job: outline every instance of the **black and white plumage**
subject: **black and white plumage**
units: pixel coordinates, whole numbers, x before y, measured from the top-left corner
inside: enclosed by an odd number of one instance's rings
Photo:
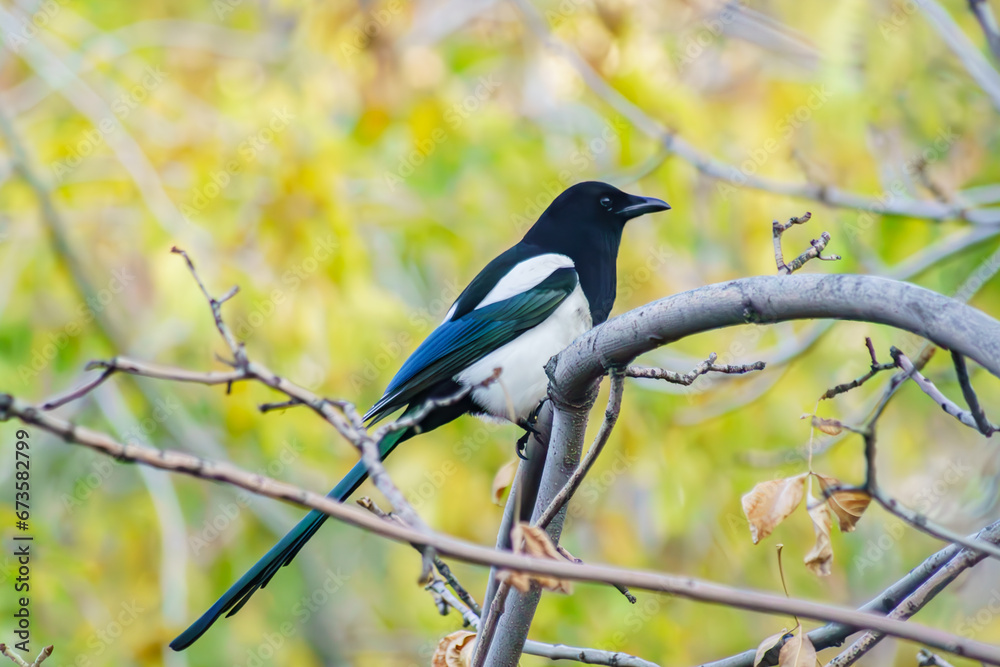
[[[406,360],[382,396],[364,418],[374,423],[405,407],[404,416],[424,405],[428,398],[451,396],[463,386],[478,385],[500,367],[500,381],[474,390],[458,402],[430,411],[416,428],[395,431],[385,436],[379,444],[383,459],[399,444],[419,432],[426,432],[467,413],[510,419],[528,428],[528,419],[545,396],[547,380],[544,370],[546,362],[584,332],[606,320],[614,302],[616,290],[616,261],[624,224],[634,217],[671,208],[661,200],[630,195],[602,182],[585,182],[570,187],[554,200],[520,242],[489,263],[462,292],[441,323]],[[312,510],[227,591],[216,603],[169,645],[175,650],[183,650],[197,640],[222,614],[233,615],[286,564],[291,560],[326,520],[327,515]],[[367,477],[367,468],[359,461],[328,495],[339,501],[345,501]]]
[[[474,390],[464,402],[442,409],[420,430],[429,430],[463,413],[486,414],[523,424],[544,397],[547,384],[544,368],[547,361],[580,335],[606,319],[615,300],[617,255],[625,222],[642,214],[670,209],[666,203],[658,199],[629,195],[605,183],[585,182],[568,188],[550,205],[521,241],[488,264],[459,296],[443,321],[405,362],[380,399],[364,417],[376,421],[403,407],[418,407],[431,397],[454,393],[460,386],[477,385],[501,368],[500,381]]]

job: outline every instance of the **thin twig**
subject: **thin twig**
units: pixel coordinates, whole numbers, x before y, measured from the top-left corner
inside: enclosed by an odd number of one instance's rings
[[[466,562],[578,581],[601,583],[618,583],[635,588],[674,594],[678,596],[731,607],[782,615],[796,614],[809,619],[841,623],[858,628],[876,630],[888,635],[919,642],[931,647],[1000,666],[1000,648],[925,626],[840,607],[737,588],[699,580],[691,577],[597,565],[572,563],[531,557],[477,545],[432,531],[426,532],[380,519],[361,509],[339,503],[325,496],[220,462],[213,462],[182,452],[132,444],[121,444],[106,435],[58,418],[7,394],[0,394],[0,420],[13,417],[53,434],[67,442],[79,444],[121,460],[139,463],[156,468],[227,483],[252,492],[317,510],[332,517],[390,539],[432,547],[440,553]]]
[[[80,387],[62,396],[50,399],[41,404],[40,409],[48,411],[60,407],[81,397],[89,393],[111,376],[115,371],[107,367],[100,375],[86,383]]]
[[[483,667],[489,651],[490,646],[495,636],[499,621],[505,610],[506,600],[511,587],[508,581],[502,581],[499,585],[491,603],[482,628],[480,629],[473,658],[470,664],[471,667]]]
[[[819,239],[813,239],[810,243],[811,247],[799,255],[788,264],[784,262],[781,244],[781,238],[785,231],[795,225],[807,223],[811,218],[811,213],[807,211],[804,215],[790,218],[788,222],[783,224],[774,219],[772,226],[772,239],[776,266],[779,274],[788,275],[801,268],[804,264],[813,259],[818,259],[824,261],[834,261],[842,259],[839,255],[824,256],[821,254],[831,240],[830,233],[823,231]]]
[[[578,467],[535,522],[538,527],[545,529],[576,491],[600,454],[607,442],[616,423],[620,413],[624,382],[624,376],[621,372],[612,371],[610,375],[610,390],[604,420],[590,448]]]
[[[989,421],[972,386],[964,356],[952,350],[952,359],[955,366],[957,375],[964,397],[977,426],[980,432],[988,438],[997,430]]]
[[[659,379],[674,384],[689,386],[699,377],[710,372],[729,374],[744,374],[750,372],[763,370],[766,366],[765,362],[761,361],[743,365],[716,365],[717,356],[714,352],[691,371],[684,374],[660,368],[633,366],[628,366],[625,370],[625,376],[642,379]]]
[[[895,363],[879,363],[870,337],[866,337],[865,341],[871,360],[870,369],[868,373],[850,382],[837,385],[829,389],[821,396],[819,400],[824,400],[829,399],[858,387],[865,383],[879,373],[886,370],[890,370],[897,367]]]
[[[917,663],[918,667],[952,667],[951,663],[947,662],[942,658],[930,652],[925,649],[921,649],[917,655]]]
[[[6,644],[0,643],[0,654],[7,657],[20,667],[39,667],[53,652],[54,646],[50,645],[43,648],[34,661],[30,664],[25,661],[10,649]]]
[[[987,435],[997,430],[996,426],[986,422],[987,431],[983,431],[979,424],[977,419],[971,411],[961,409],[958,405],[943,395],[937,387],[917,370],[909,360],[898,348],[890,347],[890,353],[899,368],[910,373],[913,380],[933,401],[943,409],[945,413],[955,418],[965,425],[982,432]],[[975,402],[978,408],[978,401]],[[985,420],[985,416],[981,417]]]
[[[1000,30],[988,0],[969,0],[970,9],[980,25],[986,37],[989,48],[995,60],[1000,64]]]

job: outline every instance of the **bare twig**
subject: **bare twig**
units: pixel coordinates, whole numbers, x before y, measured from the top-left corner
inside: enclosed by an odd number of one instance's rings
[[[979,431],[989,438],[996,429],[989,421],[972,386],[964,356],[952,350],[952,359],[955,366],[958,379],[965,399]]]
[[[669,593],[682,597],[731,607],[840,623],[922,643],[941,650],[954,652],[1000,666],[1000,648],[910,622],[903,622],[859,611],[759,592],[744,590],[681,576],[598,565],[582,564],[524,556],[477,545],[432,531],[423,531],[381,519],[361,509],[339,503],[322,495],[223,463],[212,462],[186,453],[127,443],[122,445],[106,435],[55,417],[7,394],[0,394],[0,420],[13,417],[51,433],[70,443],[76,443],[116,458],[206,479],[225,482],[258,494],[308,507],[390,539],[423,545],[462,561],[578,581],[617,583],[636,588]]]
[[[772,226],[772,239],[776,266],[779,274],[788,275],[799,269],[806,263],[812,259],[818,259],[824,261],[834,261],[842,259],[839,255],[824,256],[821,254],[831,239],[829,233],[823,231],[819,239],[814,239],[810,242],[811,247],[787,264],[784,262],[781,241],[782,234],[794,225],[803,224],[811,220],[811,213],[807,211],[804,215],[790,218],[788,222],[783,224],[774,219]]]
[[[980,25],[986,37],[989,48],[995,60],[1000,61],[1000,30],[988,0],[969,0],[970,9]]]
[[[290,399],[285,401],[266,403],[259,405],[258,408],[261,413],[266,413],[271,411],[288,409],[289,408],[304,405],[302,402],[296,399]]]
[[[862,385],[879,373],[886,370],[890,370],[897,367],[895,363],[879,363],[877,359],[873,344],[870,337],[866,337],[866,346],[869,352],[871,362],[869,372],[862,376],[850,382],[837,385],[827,390],[820,398],[820,400],[830,399],[840,394],[844,393]]]
[[[930,652],[925,649],[921,649],[917,655],[917,663],[918,667],[952,667],[951,663],[946,661],[937,655]]]
[[[59,397],[50,399],[42,403],[39,409],[46,410],[50,410],[55,409],[75,400],[89,393],[101,384],[113,374],[114,370],[106,367],[103,372],[80,387]]]
[[[955,403],[943,395],[935,385],[918,371],[904,354],[893,346],[890,351],[895,362],[903,371],[908,372],[916,384],[938,405],[948,414],[967,426],[980,431],[987,435],[996,431],[997,427],[987,421],[985,425],[986,430],[981,429],[978,418],[971,411],[963,410]],[[978,408],[978,403],[973,394],[973,400]],[[981,418],[985,421],[984,414]]]
[[[534,523],[541,528],[547,528],[551,521],[574,494],[600,454],[607,442],[620,414],[621,404],[624,385],[624,375],[620,372],[612,371],[610,375],[610,390],[604,420],[589,450],[568,481]]]
[[[714,372],[726,374],[744,374],[749,372],[763,370],[766,366],[765,362],[761,361],[743,365],[719,365],[715,363],[717,356],[713,351],[706,360],[702,362],[690,372],[684,374],[664,369],[636,366],[628,366],[625,371],[625,376],[642,379],[660,379],[675,384],[690,386],[697,378],[710,372]]]
[[[54,646],[50,645],[43,648],[36,658],[32,663],[28,663],[10,649],[6,644],[0,643],[0,654],[10,659],[19,667],[39,667],[53,652]]]
[[[485,663],[491,645],[495,636],[500,619],[505,612],[506,602],[511,587],[508,581],[501,581],[493,598],[484,622],[484,626],[480,630],[476,644],[476,648],[471,663],[471,667],[482,667]]]

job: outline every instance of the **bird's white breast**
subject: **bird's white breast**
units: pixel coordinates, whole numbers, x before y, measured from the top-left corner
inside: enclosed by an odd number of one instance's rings
[[[526,419],[546,395],[548,380],[543,368],[550,358],[564,349],[574,340],[592,327],[589,305],[579,284],[546,320],[500,348],[490,353],[459,374],[456,379],[463,384],[480,383],[493,373],[495,368],[501,368],[500,381],[473,391],[473,400],[491,415],[515,421]]]

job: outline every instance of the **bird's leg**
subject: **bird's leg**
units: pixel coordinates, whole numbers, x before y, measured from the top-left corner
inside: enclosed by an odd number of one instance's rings
[[[528,460],[524,453],[529,439],[532,435],[539,436],[542,434],[533,426],[537,423],[538,416],[542,406],[547,399],[542,400],[528,416],[527,418],[518,421],[518,425],[526,431],[518,440],[516,451],[518,457],[523,460]]]

